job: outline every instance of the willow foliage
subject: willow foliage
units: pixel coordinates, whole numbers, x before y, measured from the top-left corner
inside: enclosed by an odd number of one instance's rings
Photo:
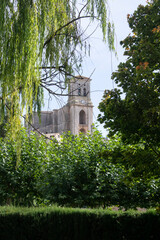
[[[107,32],[110,39],[113,37],[110,33],[110,24],[107,18],[106,0],[95,0],[81,1],[79,6],[77,0],[70,1],[68,0],[1,0],[0,3],[0,97],[1,117],[3,120],[4,111],[7,111],[11,131],[15,134],[15,129],[20,129],[20,116],[25,109],[26,113],[28,114],[32,112],[33,107],[37,108],[41,105],[43,98],[43,91],[40,89],[42,69],[45,66],[53,67],[58,70],[61,66],[67,72],[72,72],[72,64],[76,62],[78,68],[78,61],[80,61],[80,56],[77,56],[75,52],[75,48],[80,46],[79,49],[83,49],[83,43],[80,25],[78,20],[82,18],[99,19],[105,41]],[[82,6],[82,10],[77,10],[80,5]]]

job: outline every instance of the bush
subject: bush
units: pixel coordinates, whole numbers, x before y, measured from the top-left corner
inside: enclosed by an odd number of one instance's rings
[[[121,212],[116,212],[97,210],[91,210],[87,209],[85,210],[53,207],[47,208],[8,208],[0,208],[0,239],[19,240],[28,240],[32,239],[37,240],[48,240],[52,239],[57,240],[95,240],[119,240],[123,239],[132,240],[140,240],[144,239],[147,240],[151,239],[158,240],[160,239],[160,233],[159,229],[160,225],[160,215],[153,211],[149,211],[145,213],[140,213],[135,211]]]
[[[46,174],[45,184],[43,189],[44,195],[51,203],[57,203],[60,205],[64,205],[78,207],[88,207],[107,206],[111,204],[118,204],[119,198],[118,193],[118,189],[122,190],[124,183],[122,184],[125,176],[125,172],[121,166],[115,166],[114,164],[110,164],[107,159],[100,157],[100,153],[106,148],[106,142],[99,132],[95,131],[92,135],[81,135],[80,137],[76,136],[73,137],[71,134],[64,135],[61,143],[50,143],[49,148],[49,158],[50,160],[47,167]]]
[[[16,152],[17,143],[7,138],[5,140],[0,139],[0,205],[11,204],[15,205],[28,206],[44,204],[57,204],[62,206],[81,207],[104,207],[114,205],[126,208],[147,207],[154,206],[159,203],[160,189],[160,181],[152,178],[150,182],[143,179],[140,181],[136,181],[131,173],[133,169],[133,165],[130,169],[128,165],[122,162],[127,158],[121,153],[124,153],[124,147],[119,141],[106,141],[97,130],[91,135],[74,136],[68,133],[62,136],[61,142],[51,141],[47,143],[45,139],[33,133],[30,136],[22,129],[20,138],[21,144],[21,155],[20,161],[17,161],[17,150]]]
[[[47,145],[45,141],[41,138],[37,138],[36,134],[31,134],[29,138],[25,130],[22,130],[20,138],[21,140],[21,158],[18,163],[17,157],[17,153],[16,148],[17,146],[15,142],[9,139],[0,139],[0,204],[31,205],[41,197],[41,194],[38,189],[38,185],[40,184],[44,169],[45,165],[45,160],[47,157]]]

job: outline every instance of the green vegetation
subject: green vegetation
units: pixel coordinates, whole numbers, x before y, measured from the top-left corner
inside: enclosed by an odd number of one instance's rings
[[[159,83],[160,73],[159,69],[160,61],[160,17],[159,13],[160,9],[160,1],[155,0],[145,6],[140,5],[138,8],[133,14],[128,16],[128,22],[133,34],[125,38],[121,43],[125,50],[124,54],[127,58],[126,62],[120,63],[117,71],[113,73],[112,78],[123,91],[119,89],[114,89],[110,91],[106,91],[104,95],[103,100],[99,105],[99,108],[102,113],[99,117],[100,123],[105,123],[105,127],[109,129],[109,135],[112,136],[117,133],[121,133],[122,139],[130,143],[145,142],[146,147],[151,148],[157,155],[159,158],[160,136],[160,119],[159,115],[160,109],[160,94]]]
[[[113,39],[110,33],[110,24],[106,22],[106,9],[104,5],[105,1],[89,1],[79,13],[78,19],[76,17],[75,6],[76,2],[51,0],[45,1],[4,1],[0,9],[0,27],[1,65],[0,69],[1,105],[1,127],[3,131],[8,121],[10,129],[17,131],[19,140],[13,139],[7,131],[1,132],[0,145],[0,204],[5,206],[0,209],[0,239],[59,239],[91,239],[95,240],[112,239],[160,239],[159,230],[160,218],[159,214],[160,182],[159,174],[160,170],[160,139],[159,96],[160,22],[160,6],[159,1],[153,0],[145,6],[140,6],[132,16],[128,16],[129,24],[134,33],[121,42],[125,49],[125,53],[128,57],[125,63],[120,64],[117,72],[113,73],[112,77],[123,91],[118,90],[106,91],[103,100],[98,107],[102,113],[99,117],[100,122],[105,123],[105,127],[109,129],[109,139],[105,140],[98,131],[94,130],[93,134],[74,136],[69,133],[64,134],[59,143],[54,139],[49,142],[44,138],[32,132],[29,137],[25,129],[20,129],[20,114],[26,106],[27,114],[32,112],[33,107],[40,109],[43,92],[44,82],[40,81],[41,70],[44,64],[55,70],[55,75],[59,71],[65,72],[65,84],[72,71],[72,62],[78,63],[79,56],[72,50],[78,46],[85,48],[79,35],[79,28],[75,21],[81,18],[81,14],[84,10],[85,16],[94,19],[95,14],[101,19],[104,38],[108,26],[109,43],[113,46]],[[154,210],[144,212],[126,211],[128,208],[144,208],[157,207],[158,212]],[[105,209],[113,205],[124,211],[110,211]],[[4,205],[11,205],[19,207],[8,207]],[[24,208],[24,206],[31,206],[34,208]],[[17,161],[17,151],[20,157]],[[58,207],[48,207],[54,204]],[[72,56],[69,61],[68,56]],[[76,65],[77,69],[81,66]]]
[[[148,211],[145,213],[139,213],[134,211],[120,212],[115,212],[100,210],[83,209],[60,208],[56,207],[34,208],[20,208],[6,207],[4,208],[0,207],[0,238],[3,239],[22,240],[26,239],[45,240],[51,239],[64,240],[88,240],[86,239],[95,240],[104,240],[108,239],[110,240],[125,239],[130,240],[134,239],[138,240],[145,239],[150,239],[159,240],[160,236],[159,228],[160,220],[160,216],[153,210]]]
[[[76,0],[72,1],[64,0],[8,0],[1,1],[0,8],[0,119],[3,123],[3,118],[7,114],[10,132],[11,136],[18,135],[21,127],[21,123],[20,119],[25,109],[27,121],[33,109],[40,110],[43,100],[43,89],[46,89],[49,93],[54,95],[63,93],[57,93],[57,88],[64,91],[67,82],[70,77],[80,72],[82,56],[89,51],[89,45],[83,36],[83,30],[81,28],[81,21],[86,18],[92,22],[96,20],[100,22],[100,27],[103,34],[104,41],[108,38],[109,47],[113,48],[113,30],[112,25],[109,20],[107,14],[106,0],[96,0],[82,1],[81,4]]]
[[[160,188],[160,182],[159,178],[155,179],[151,178],[147,182],[145,177],[140,180],[134,174],[135,172],[141,176],[145,169],[139,167],[138,162],[142,156],[149,153],[144,151],[143,146],[125,146],[119,137],[108,141],[103,138],[99,132],[95,130],[93,135],[89,135],[74,136],[68,133],[63,136],[60,143],[54,140],[47,143],[45,139],[33,133],[28,137],[25,130],[21,130],[21,137],[22,141],[21,152],[21,160],[17,163],[16,148],[17,144],[12,140],[6,138],[0,140],[0,205],[11,204],[21,206],[33,206],[53,204],[57,204],[61,206],[84,207],[104,207],[115,205],[126,209],[140,207],[154,207],[159,204]]]
[[[120,88],[105,92],[103,99],[99,106],[101,113],[99,116],[99,121],[105,124],[105,126],[109,131],[109,136],[114,138],[115,134],[119,134],[123,147],[117,145],[116,154],[113,148],[111,151],[115,157],[112,156],[113,163],[122,163],[125,169],[132,169],[130,182],[135,181],[140,182],[145,181],[147,183],[152,181],[154,184],[159,182],[160,162],[160,87],[159,89],[160,69],[160,17],[159,13],[160,9],[160,1],[154,0],[151,1],[145,6],[140,5],[133,15],[128,15],[128,23],[133,33],[124,39],[121,43],[125,50],[124,54],[127,58],[126,62],[119,64],[117,71],[113,73],[112,78]],[[105,155],[109,154],[107,150]]]

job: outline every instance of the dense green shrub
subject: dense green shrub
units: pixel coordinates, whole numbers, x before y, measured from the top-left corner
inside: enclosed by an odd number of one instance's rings
[[[129,167],[127,160],[127,150],[117,139],[110,141],[105,140],[97,130],[91,135],[74,136],[68,133],[62,136],[61,143],[54,140],[47,143],[44,138],[32,133],[29,137],[23,129],[20,137],[21,143],[21,157],[19,162],[17,159],[17,150],[16,152],[17,143],[7,138],[0,140],[0,205],[8,204],[21,205],[26,206],[44,204],[51,204],[56,203],[61,206],[84,207],[93,207],[117,205],[124,208],[143,207],[147,207],[154,206],[159,203],[160,191],[160,183],[159,179],[152,179],[146,182],[146,178],[139,180],[133,176],[133,166]]]
[[[160,239],[160,215],[154,211],[149,211],[145,213],[135,212],[137,211],[121,212],[117,212],[97,210],[91,210],[87,209],[85,210],[53,207],[39,208],[8,208],[0,208],[0,239],[11,240],[28,240],[32,239],[37,240],[48,240],[52,239],[57,240],[103,240],[120,240],[124,239],[131,240],[140,240],[144,239],[147,240],[151,239],[158,240]]]
[[[94,207],[101,206],[118,205],[126,208],[137,207],[149,207],[159,203],[159,182],[152,179],[146,182],[146,178],[139,180],[132,175],[133,167],[126,167],[123,161],[129,160],[121,154],[124,152],[124,146],[120,140],[118,139],[107,141],[103,138],[99,132],[96,131],[91,135],[72,136],[71,134],[64,135],[61,144],[57,143],[50,143],[48,147],[49,149],[49,158],[50,160],[47,166],[45,177],[46,184],[42,191],[47,199],[52,203],[57,203],[61,205],[76,206],[82,207],[85,206]],[[103,154],[105,152],[109,153],[109,155]],[[127,149],[125,146],[125,154]]]
[[[31,205],[34,201],[39,199],[41,195],[38,189],[38,185],[43,175],[44,166],[45,160],[47,157],[47,145],[45,141],[41,138],[37,138],[36,134],[31,134],[29,138],[25,130],[22,129],[20,139],[21,137],[21,157],[19,162],[17,159],[17,153],[16,148],[17,146],[15,142],[9,139],[1,139],[0,144],[0,204]]]
[[[45,196],[52,202],[56,202],[62,205],[66,204],[72,206],[90,206],[92,207],[105,205],[116,204],[118,200],[117,189],[122,187],[122,182],[125,176],[125,172],[122,167],[118,166],[108,163],[106,159],[100,157],[100,152],[106,148],[106,142],[98,131],[95,131],[92,135],[88,135],[75,136],[74,137],[70,134],[64,135],[61,144],[55,143],[49,145],[49,157],[50,161],[47,168],[46,179],[47,186],[44,190]]]

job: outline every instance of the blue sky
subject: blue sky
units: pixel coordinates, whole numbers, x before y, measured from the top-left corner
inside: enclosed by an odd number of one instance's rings
[[[115,31],[116,35],[115,40],[115,46],[117,54],[117,57],[115,57],[115,54],[110,52],[107,45],[102,42],[102,37],[99,30],[92,36],[90,40],[91,44],[91,57],[85,61],[84,68],[84,75],[91,74],[94,69],[94,72],[92,76],[91,89],[92,93],[91,94],[92,101],[94,105],[94,123],[96,120],[97,116],[99,113],[98,109],[98,105],[101,100],[103,95],[103,91],[106,89],[111,89],[116,86],[113,83],[111,79],[111,73],[116,70],[119,63],[125,61],[125,57],[123,55],[124,50],[119,43],[122,40],[132,32],[128,25],[127,20],[127,14],[131,14],[137,9],[138,5],[143,4],[141,5],[146,5],[146,0],[109,0],[109,5],[111,16],[115,26]],[[99,129],[105,137],[107,133],[103,126],[99,124]]]
[[[115,57],[115,54],[110,52],[108,48],[107,44],[102,41],[102,34],[98,28],[95,33],[91,36],[89,40],[91,47],[91,53],[90,57],[84,59],[83,70],[83,76],[89,77],[92,73],[91,80],[92,78],[91,87],[91,97],[94,107],[94,115],[93,119],[95,123],[99,113],[98,109],[98,105],[102,98],[104,90],[113,88],[113,83],[111,77],[112,72],[116,70],[119,63],[125,61],[125,57],[123,55],[123,49],[120,45],[119,42],[125,38],[132,30],[128,27],[127,18],[127,14],[131,14],[137,9],[138,5],[143,4],[141,5],[146,5],[146,0],[108,0],[109,12],[110,17],[113,21],[115,26],[115,31],[116,35],[115,40],[115,46],[117,54],[117,57]],[[61,99],[59,103],[54,99],[48,103],[46,95],[45,98],[45,106],[42,110],[51,110],[54,108],[58,108],[66,102],[66,99]],[[107,132],[100,123],[98,128],[103,134],[105,137],[107,134]],[[92,31],[96,26],[96,23],[95,25],[91,27]],[[82,23],[85,29],[86,23]],[[90,32],[87,33],[90,34]]]

